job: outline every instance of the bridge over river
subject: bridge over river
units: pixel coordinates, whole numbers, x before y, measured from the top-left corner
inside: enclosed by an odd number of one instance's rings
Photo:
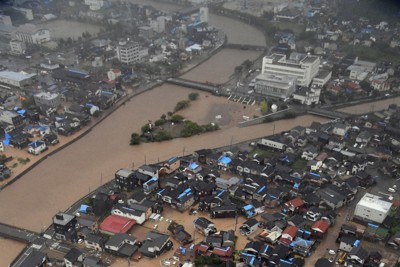
[[[332,119],[345,119],[349,118],[354,115],[348,113],[332,110],[317,108],[311,108],[306,110],[308,114],[316,115]]]

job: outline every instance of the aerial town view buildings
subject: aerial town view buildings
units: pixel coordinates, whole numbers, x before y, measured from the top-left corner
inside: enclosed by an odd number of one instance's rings
[[[400,228],[399,158],[400,138],[398,95],[400,83],[399,22],[400,5],[394,3],[312,0],[308,1],[214,0],[170,1],[54,0],[35,1],[13,0],[0,4],[0,160],[0,252],[0,264],[7,266],[198,266],[270,266],[289,267],[312,266],[399,266]]]

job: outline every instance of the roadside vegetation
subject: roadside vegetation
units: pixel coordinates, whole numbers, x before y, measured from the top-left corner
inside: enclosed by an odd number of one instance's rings
[[[173,112],[167,112],[166,114],[162,114],[159,119],[153,122],[151,120],[141,127],[141,133],[131,133],[130,145],[138,145],[144,142],[160,142],[173,139],[173,138],[188,137],[206,132],[215,131],[220,127],[216,124],[212,123],[204,125],[200,125],[195,122],[186,119],[181,115],[175,113],[181,110],[188,108],[190,105],[191,101],[196,101],[199,97],[199,93],[190,93],[187,100],[180,100],[175,106]]]

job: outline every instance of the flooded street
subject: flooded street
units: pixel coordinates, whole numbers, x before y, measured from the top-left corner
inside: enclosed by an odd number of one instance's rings
[[[53,38],[57,40],[61,38],[66,39],[70,37],[74,40],[78,40],[78,37],[82,37],[82,33],[87,32],[93,35],[97,34],[100,30],[102,28],[93,24],[84,23],[76,21],[61,20],[49,21],[51,22],[42,23],[41,26],[48,28]]]
[[[256,59],[260,54],[260,52],[247,50],[223,49],[215,55],[199,66],[183,75],[182,78],[200,82],[204,83],[208,82],[217,83],[224,83],[228,81],[230,76],[234,73],[235,67],[242,64],[246,59],[252,60]],[[221,62],[225,63],[221,66]]]

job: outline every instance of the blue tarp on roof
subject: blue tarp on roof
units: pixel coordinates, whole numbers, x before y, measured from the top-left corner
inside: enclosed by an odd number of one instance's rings
[[[231,158],[225,156],[221,156],[218,161],[218,162],[223,164],[227,164],[231,163],[232,159],[231,161]]]
[[[9,141],[11,137],[7,132],[5,135],[5,139],[3,140],[3,144],[7,146],[8,146],[10,142]]]
[[[195,169],[199,166],[197,163],[194,162],[190,164],[189,167],[189,168],[194,170]]]
[[[90,207],[87,205],[82,204],[80,207],[79,212],[86,213]]]

